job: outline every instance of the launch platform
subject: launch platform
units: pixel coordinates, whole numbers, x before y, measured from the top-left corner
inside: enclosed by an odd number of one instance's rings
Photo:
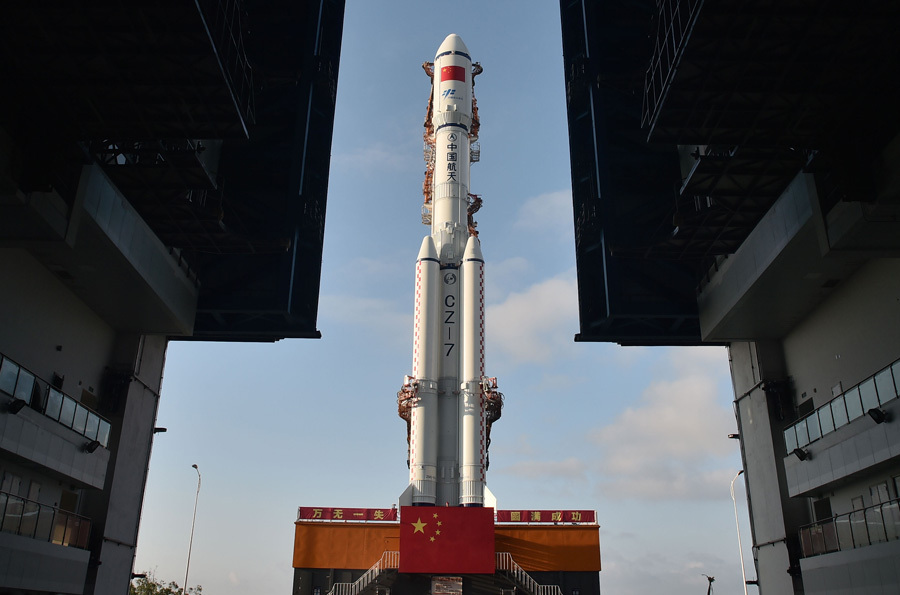
[[[489,508],[441,507],[409,507],[380,509],[318,508],[300,507],[295,527],[293,595],[459,595],[464,592],[469,595],[599,595],[599,572],[601,568],[598,527],[594,511],[554,510],[493,510]],[[469,519],[472,514],[487,514],[486,527],[483,519]]]

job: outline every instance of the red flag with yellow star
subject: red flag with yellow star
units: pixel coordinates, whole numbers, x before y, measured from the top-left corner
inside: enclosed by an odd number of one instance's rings
[[[399,572],[404,573],[434,573],[493,574],[495,570],[494,522],[493,508],[469,507],[437,507],[403,506],[401,510],[400,553]]]
[[[441,82],[448,81],[456,81],[465,82],[465,68],[461,66],[445,66],[441,68]]]

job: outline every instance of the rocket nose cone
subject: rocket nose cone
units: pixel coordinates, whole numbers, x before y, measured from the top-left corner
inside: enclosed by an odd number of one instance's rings
[[[440,55],[446,52],[452,52],[456,51],[465,53],[466,55],[470,55],[467,47],[458,34],[450,34],[445,39],[437,50],[437,55]]]
[[[433,239],[431,236],[425,236],[422,243],[418,256],[418,260],[428,259],[429,260],[437,260],[438,257]]]
[[[480,245],[480,240],[475,236],[469,236],[465,248],[463,258],[464,261],[473,260],[483,261],[483,257]]]

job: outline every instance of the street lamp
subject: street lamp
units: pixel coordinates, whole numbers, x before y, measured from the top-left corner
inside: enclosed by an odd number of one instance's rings
[[[189,546],[184,583],[182,590],[182,595],[185,595],[188,582],[188,578],[192,545],[194,531],[194,527],[196,518],[197,505],[201,483],[201,475],[197,464],[193,464],[192,467],[197,471],[198,477],[198,481],[194,507]]]
[[[748,595],[745,571],[740,532],[736,502],[734,491],[734,483],[740,475],[745,472],[742,468],[733,479],[731,483],[731,495],[733,502],[739,549],[744,595]]]

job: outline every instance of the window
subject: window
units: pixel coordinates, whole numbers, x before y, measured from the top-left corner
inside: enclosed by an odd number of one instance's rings
[[[863,496],[862,495],[851,498],[851,505],[853,511],[861,510],[865,508]]]
[[[833,518],[832,510],[829,498],[822,498],[824,499],[817,500],[813,502],[814,519],[819,522]]]

